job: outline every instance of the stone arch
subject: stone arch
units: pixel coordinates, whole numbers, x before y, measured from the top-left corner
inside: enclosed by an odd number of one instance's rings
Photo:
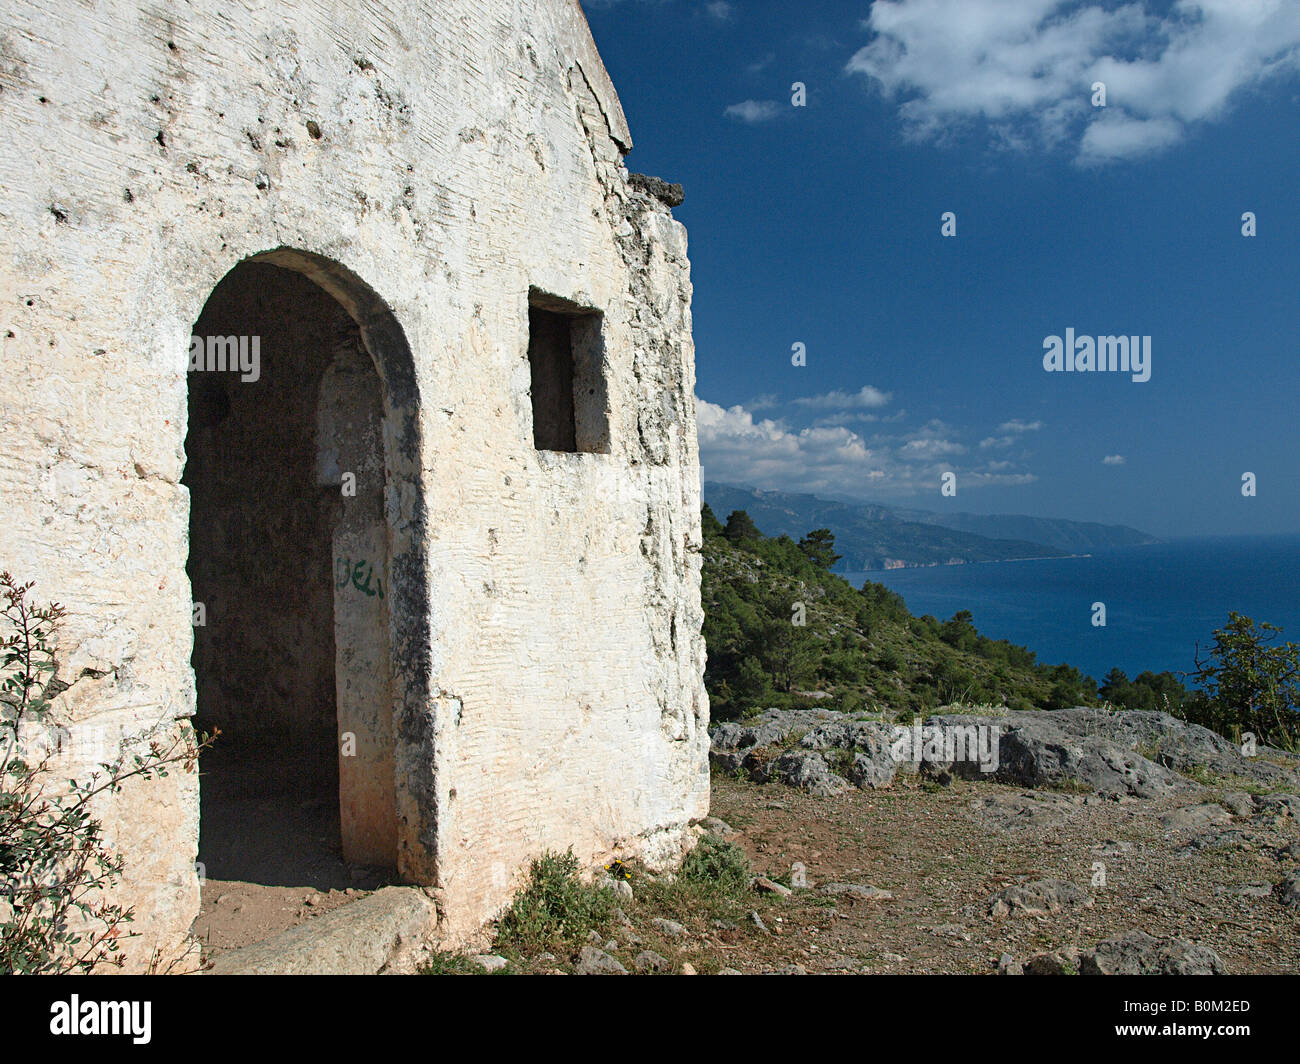
[[[206,619],[212,630],[194,629],[199,727],[207,723],[204,672],[241,643],[211,635],[222,622],[232,629],[237,587],[257,586],[259,577],[246,566],[222,583],[195,557],[196,547],[237,549],[229,530],[196,527],[199,515],[224,523],[219,504],[194,490],[213,462],[201,449],[212,446],[235,394],[246,440],[266,431],[266,461],[278,463],[270,473],[252,474],[263,487],[275,483],[286,498],[251,509],[236,529],[267,534],[259,543],[305,558],[274,575],[281,585],[299,571],[329,580],[333,594],[331,617],[333,668],[290,666],[309,679],[320,702],[328,670],[335,688],[331,749],[336,761],[342,857],[355,863],[386,867],[413,881],[430,882],[433,862],[432,743],[429,619],[419,392],[414,361],[404,329],[383,299],[353,272],[332,259],[298,249],[280,247],[241,259],[213,288],[195,325],[200,350],[191,341],[190,408],[186,477],[191,489],[191,578],[197,603],[203,583],[218,589]],[[202,329],[228,327],[226,349],[242,314],[279,331],[280,352],[258,343],[259,372],[299,374],[293,384],[263,385],[263,399],[232,391],[246,384],[256,388],[252,373],[213,365]],[[323,658],[325,616],[320,589],[312,586],[298,601],[309,616],[289,619],[263,602],[264,639],[282,622],[281,651]],[[310,761],[321,754],[322,717],[299,707],[317,733],[312,743],[289,744],[290,757],[302,757],[300,785],[313,770]],[[291,675],[281,689],[252,680],[255,701],[294,700]],[[240,719],[252,735],[271,734],[273,720]],[[360,701],[378,714],[373,728],[356,727]],[[220,461],[255,470],[256,456],[225,454]],[[300,468],[310,436],[312,470]],[[328,572],[320,573],[320,553],[329,545]],[[344,471],[354,474],[350,496],[340,481]],[[385,557],[342,557],[371,548]],[[346,731],[353,738],[352,752],[340,749]],[[294,422],[283,430],[272,427],[277,419]],[[274,588],[262,588],[263,601],[275,597]],[[267,654],[259,654],[253,666],[267,666]],[[308,875],[279,868],[276,875]],[[232,760],[243,755],[232,742]]]

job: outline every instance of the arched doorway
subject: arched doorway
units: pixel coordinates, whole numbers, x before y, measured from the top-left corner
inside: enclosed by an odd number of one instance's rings
[[[336,263],[290,249],[279,249],[241,262],[215,287],[195,325],[190,352],[186,485],[191,493],[189,573],[195,607],[193,664],[197,688],[196,727],[223,733],[202,761],[200,859],[211,878],[325,889],[393,878],[400,862],[394,709],[419,699],[424,656],[409,624],[393,624],[398,612],[425,602],[415,520],[405,520],[392,498],[419,496],[413,369],[400,325],[372,292]]]

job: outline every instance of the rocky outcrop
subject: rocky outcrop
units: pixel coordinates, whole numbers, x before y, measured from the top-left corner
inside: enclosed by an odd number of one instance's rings
[[[208,970],[209,974],[289,975],[297,974],[360,975],[414,973],[438,921],[433,901],[417,888],[391,886],[325,914],[264,941],[220,955]]]
[[[1130,930],[1102,941],[1093,949],[1080,956],[1080,974],[1125,975],[1203,975],[1226,974],[1226,967],[1213,950],[1178,937],[1160,939],[1139,930]]]
[[[1280,751],[1264,751],[1269,757],[1246,756],[1231,742],[1204,728],[1161,713],[1142,711],[1107,712],[1078,706],[1070,709],[979,714],[941,713],[906,728],[878,722],[853,720],[831,710],[768,710],[751,721],[723,723],[712,733],[712,764],[725,771],[742,771],[759,781],[775,780],[820,795],[837,794],[853,785],[867,790],[890,785],[899,771],[918,769],[942,781],[952,776],[996,781],[1033,788],[1084,788],[1109,797],[1159,798],[1196,793],[1199,785],[1185,774],[1198,772],[1273,784],[1300,780],[1300,761]],[[1215,810],[1183,811],[1168,826],[1191,827],[1190,817],[1222,825],[1257,809],[1294,816],[1293,795],[1271,795],[1256,799],[1244,792],[1231,792]],[[981,732],[998,737],[990,757],[952,756],[953,744],[940,751],[911,754],[913,732],[942,735]]]

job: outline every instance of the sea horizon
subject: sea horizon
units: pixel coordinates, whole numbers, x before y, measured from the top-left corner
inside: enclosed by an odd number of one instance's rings
[[[961,609],[970,610],[976,628],[985,636],[1027,646],[1043,664],[1070,664],[1100,683],[1111,667],[1121,667],[1130,678],[1143,671],[1173,671],[1190,684],[1199,642],[1202,661],[1216,629],[1226,624],[1230,610],[1283,628],[1282,639],[1300,640],[1300,532],[1176,537],[1153,543],[1065,556],[838,573],[859,588],[867,580],[886,586],[903,597],[911,613],[946,620]],[[1105,626],[1093,625],[1097,602],[1105,605]]]

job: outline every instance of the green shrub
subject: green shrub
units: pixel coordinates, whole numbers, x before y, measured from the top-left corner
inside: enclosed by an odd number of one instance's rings
[[[0,972],[30,974],[88,973],[104,965],[122,965],[121,943],[127,938],[134,911],[112,901],[112,892],[124,873],[124,859],[107,845],[101,823],[90,814],[90,803],[99,793],[118,791],[127,779],[165,777],[171,765],[194,771],[200,751],[211,742],[205,737],[195,738],[186,725],[167,747],[147,734],[136,737],[134,753],[124,740],[113,759],[85,780],[52,781],[45,762],[28,763],[19,739],[24,724],[43,725],[51,714],[51,685],[55,678],[54,635],[65,613],[58,603],[39,608],[26,600],[32,584],[18,585],[6,571],[0,574],[0,614],[5,630],[0,642],[0,830]]]
[[[418,968],[419,974],[428,975],[481,975],[488,974],[484,968],[463,953],[436,951]],[[508,972],[507,967],[490,974],[504,974]]]
[[[498,923],[497,942],[521,952],[557,951],[570,950],[581,944],[591,930],[600,930],[608,924],[616,907],[616,896],[610,891],[593,884],[584,884],[579,877],[579,863],[571,850],[562,855],[549,852],[531,862],[528,884],[515,898],[510,908]]]
[[[683,879],[729,894],[748,889],[752,874],[748,858],[741,848],[712,834],[706,834],[686,858],[681,867],[681,875]]]

